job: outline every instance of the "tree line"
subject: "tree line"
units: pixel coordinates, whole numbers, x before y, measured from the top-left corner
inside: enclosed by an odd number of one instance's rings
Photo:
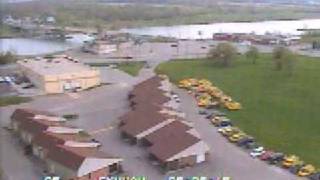
[[[215,47],[209,50],[208,57],[210,59],[216,64],[222,67],[228,67],[232,65],[233,61],[235,61],[238,51],[236,47],[229,43],[220,43]],[[277,71],[286,71],[291,75],[292,75],[296,59],[296,55],[292,51],[287,48],[282,46],[278,46],[273,49],[272,56],[272,60],[274,65],[274,69]],[[251,46],[245,54],[246,58],[251,61],[253,65],[257,63],[257,59],[259,59],[260,54],[259,50],[255,46]]]

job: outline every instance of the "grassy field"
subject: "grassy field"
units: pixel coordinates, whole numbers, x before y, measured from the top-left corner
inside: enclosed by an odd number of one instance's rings
[[[191,77],[200,78],[207,78],[236,100],[242,103],[244,109],[236,112],[228,112],[228,116],[240,127],[246,132],[251,135],[268,148],[289,153],[293,153],[299,155],[306,161],[314,164],[320,168],[320,113],[319,109],[320,105],[320,59],[299,56],[294,73],[291,77],[285,72],[275,71],[271,60],[271,55],[263,55],[258,60],[256,65],[251,64],[244,56],[239,56],[233,66],[228,68],[215,67],[209,60],[191,60],[173,61],[159,65],[157,69],[158,73],[167,73],[174,83],[183,78]]]
[[[122,63],[118,64],[117,68],[131,75],[132,76],[137,76],[145,64],[144,62],[132,62],[128,63]]]
[[[27,97],[11,96],[7,96],[3,97],[0,97],[0,107],[2,106],[6,106],[11,105],[23,103],[27,102],[31,100],[32,99]]]

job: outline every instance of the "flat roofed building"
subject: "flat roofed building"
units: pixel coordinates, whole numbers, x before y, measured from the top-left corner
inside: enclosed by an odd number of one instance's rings
[[[56,56],[52,58],[42,58],[31,60],[24,60],[18,61],[18,64],[23,73],[31,80],[31,82],[46,93],[50,94],[55,93],[62,93],[77,90],[81,90],[96,86],[100,84],[100,72],[78,62],[70,57],[66,56]]]

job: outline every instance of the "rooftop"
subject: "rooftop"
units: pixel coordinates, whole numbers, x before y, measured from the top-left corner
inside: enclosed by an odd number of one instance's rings
[[[50,127],[46,130],[49,132],[60,134],[76,134],[84,130],[82,129],[69,127],[61,126],[56,126],[54,127]]]
[[[91,68],[80,63],[78,61],[67,56],[56,56],[52,58],[45,58],[27,59],[19,61],[18,63],[23,66],[27,68],[31,69],[39,74],[44,75],[57,75],[75,73],[73,74],[80,75],[84,73],[84,72],[91,73],[93,70]]]

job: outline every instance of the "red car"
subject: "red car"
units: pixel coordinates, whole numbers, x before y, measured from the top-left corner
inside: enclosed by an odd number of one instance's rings
[[[261,161],[262,160],[265,161],[269,159],[273,154],[274,152],[269,150],[268,151],[264,151],[266,152],[264,153],[259,157]]]

